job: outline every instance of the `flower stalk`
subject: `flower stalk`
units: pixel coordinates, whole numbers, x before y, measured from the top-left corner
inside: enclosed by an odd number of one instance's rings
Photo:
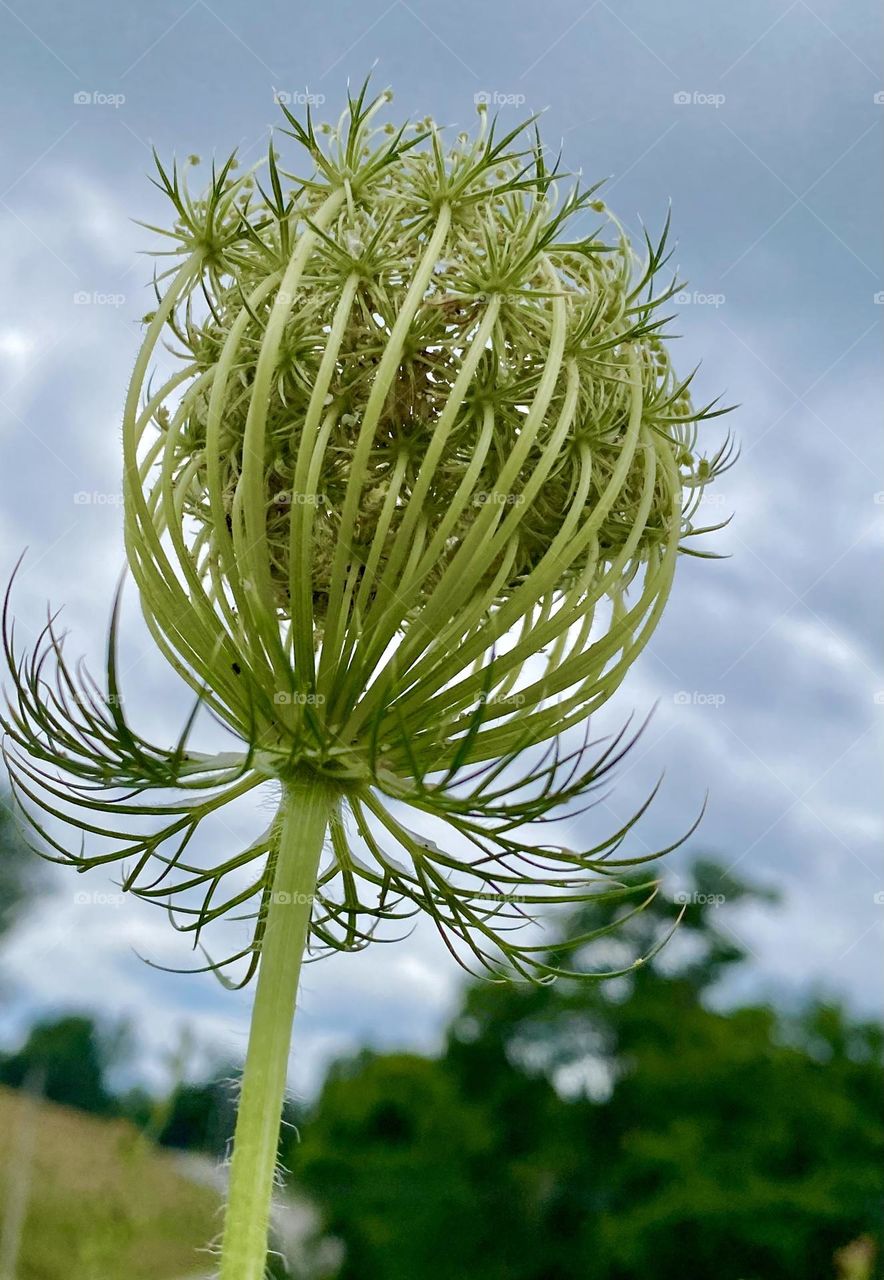
[[[302,959],[306,945],[321,853],[335,797],[327,785],[315,776],[304,775],[287,783],[279,812],[281,827],[267,914],[236,1123],[222,1246],[221,1280],[262,1280],[265,1273],[267,1240],[281,1118],[285,1093],[292,1027]]]

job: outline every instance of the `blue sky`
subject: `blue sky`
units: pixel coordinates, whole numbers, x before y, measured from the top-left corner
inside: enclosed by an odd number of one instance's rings
[[[15,596],[22,627],[38,625],[48,599],[63,604],[73,646],[96,657],[122,555],[119,469],[121,405],[149,298],[151,237],[131,220],[163,218],[162,199],[147,180],[151,152],[259,158],[278,114],[273,91],[326,99],[318,113],[337,117],[348,77],[394,87],[396,113],[469,126],[478,94],[488,95],[509,122],[541,108],[544,139],[589,180],[609,177],[605,198],[630,227],[660,228],[671,200],[679,273],[688,280],[680,307],[678,362],[685,371],[702,358],[697,394],[740,402],[731,422],[742,443],[741,463],[720,482],[714,514],[737,513],[718,544],[729,560],[682,563],[666,618],[608,714],[657,710],[611,801],[610,822],[636,805],[664,767],[667,780],[644,837],[659,844],[681,830],[710,791],[702,831],[671,861],[674,872],[701,849],[785,892],[781,911],[747,910],[731,923],[753,956],[752,990],[787,998],[827,989],[870,1011],[879,1003],[884,880],[876,767],[884,700],[874,568],[882,543],[879,346],[884,297],[878,234],[884,85],[876,8],[865,0],[752,0],[739,6],[560,0],[488,4],[326,0],[325,4],[235,3],[0,3],[0,101],[7,124],[0,196],[2,303],[0,307],[0,562],[8,572],[23,546],[31,548]],[[89,1004],[138,1022],[153,1065],[188,1020],[202,1042],[237,1054],[243,1047],[249,998],[225,993],[210,979],[160,975],[137,960],[132,947],[162,963],[188,963],[160,913],[116,900],[76,902],[85,882],[52,874],[36,911],[7,947],[3,1038],[12,1039],[34,1010]],[[461,980],[428,928],[405,943],[311,967],[302,993],[294,1083],[307,1088],[324,1058],[357,1042],[432,1045]],[[132,619],[127,696],[147,727],[169,735],[183,700]],[[99,897],[115,890],[98,876],[89,887]]]

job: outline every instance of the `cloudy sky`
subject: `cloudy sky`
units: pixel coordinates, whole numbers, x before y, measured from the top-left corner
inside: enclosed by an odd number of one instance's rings
[[[749,910],[730,922],[753,956],[752,990],[784,999],[830,990],[868,1011],[878,1006],[884,892],[876,763],[884,701],[873,561],[880,554],[884,505],[877,356],[884,298],[878,236],[884,77],[877,59],[880,32],[872,0],[750,0],[738,6],[563,0],[476,5],[465,0],[325,0],[321,3],[85,0],[73,7],[54,0],[0,1],[4,159],[0,189],[0,569],[7,575],[23,546],[30,548],[14,601],[24,636],[39,624],[47,599],[61,605],[77,651],[99,656],[110,596],[122,562],[119,492],[121,406],[149,299],[149,235],[131,220],[164,218],[161,198],[147,180],[151,152],[259,158],[277,114],[273,92],[317,95],[336,119],[348,77],[394,86],[396,113],[470,126],[477,94],[488,95],[508,121],[543,108],[543,134],[587,180],[608,177],[607,200],[629,226],[659,228],[672,201],[679,273],[689,281],[682,297],[678,360],[685,371],[702,358],[697,394],[740,402],[731,422],[742,443],[741,463],[721,481],[712,513],[737,515],[717,544],[728,560],[683,562],[667,617],[612,708],[617,717],[658,708],[611,801],[610,823],[636,805],[665,767],[665,786],[642,837],[659,845],[681,831],[710,791],[703,829],[671,862],[674,873],[701,850],[785,893],[782,911]],[[60,871],[6,948],[0,1042],[12,1042],[35,1011],[87,1006],[130,1017],[141,1027],[151,1072],[188,1021],[204,1044],[238,1055],[243,1048],[250,996],[224,993],[210,976],[186,978],[149,970],[133,951],[168,965],[189,961],[159,911],[106,899],[114,886],[96,874],[90,888],[99,901],[77,902],[84,883]],[[431,1045],[457,992],[459,975],[428,927],[400,945],[311,967],[302,990],[294,1084],[308,1089],[323,1059],[356,1043]],[[150,731],[171,736],[183,699],[133,621],[126,663],[129,706]]]

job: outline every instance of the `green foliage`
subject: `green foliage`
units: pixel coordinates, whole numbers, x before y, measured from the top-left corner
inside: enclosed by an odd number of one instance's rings
[[[0,792],[0,936],[10,930],[35,889],[38,876],[38,866],[20,832],[11,805],[11,797],[6,792]]]
[[[158,1141],[165,1146],[205,1151],[220,1157],[224,1154],[234,1126],[237,1100],[230,1080],[214,1079],[206,1082],[183,1082],[174,1089],[168,1105],[168,1110],[158,1136]]]
[[[835,1251],[876,1228],[884,1134],[876,1101],[881,1028],[854,1021],[844,1010],[820,1002],[790,1016],[762,1006],[719,1011],[707,1000],[717,981],[745,956],[723,918],[733,903],[758,892],[727,878],[710,863],[698,863],[686,897],[684,927],[661,956],[613,984],[560,983],[543,987],[474,985],[468,990],[441,1059],[362,1056],[333,1070],[292,1160],[295,1179],[324,1206],[327,1225],[349,1249],[340,1280],[406,1276],[490,1278],[494,1280],[682,1280],[685,1275],[724,1280],[822,1280],[833,1275]],[[683,904],[662,898],[619,931],[614,949],[644,949]],[[580,961],[595,968],[600,944],[609,962],[616,959],[610,940],[588,946]],[[568,931],[591,927],[598,909],[588,905]]]
[[[481,1237],[474,1218],[472,1169],[492,1154],[494,1139],[481,1108],[462,1101],[454,1081],[433,1062],[408,1053],[379,1058],[367,1053],[332,1070],[325,1084],[319,1118],[310,1124],[306,1151],[309,1190],[328,1206],[327,1230],[346,1239],[348,1252],[345,1276],[402,1280],[431,1273],[437,1258],[447,1257],[455,1275],[476,1256]],[[301,1169],[303,1157],[295,1145],[285,1154]]]
[[[113,1057],[113,1049],[108,1039],[102,1035],[90,1017],[72,1015],[37,1023],[32,1028],[24,1045],[16,1052],[0,1060],[0,1083],[16,1088],[33,1081],[41,1094],[50,1100],[99,1114],[106,1114],[115,1109],[112,1096],[108,1089],[107,1072]]]

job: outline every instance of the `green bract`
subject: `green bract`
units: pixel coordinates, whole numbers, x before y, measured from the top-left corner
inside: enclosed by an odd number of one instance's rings
[[[467,965],[542,978],[555,972],[520,927],[547,903],[625,892],[612,877],[631,860],[616,854],[632,823],[589,849],[563,848],[520,830],[599,787],[628,744],[621,736],[594,760],[557,742],[610,698],[658,622],[704,486],[728,463],[728,445],[707,459],[697,448],[697,424],[718,410],[695,410],[663,342],[661,307],[678,285],[653,292],[667,242],[646,240],[642,259],[593,189],[565,188],[530,123],[501,136],[481,110],[478,132],[447,142],[431,120],[408,130],[375,123],[389,93],[368,102],[363,88],[334,127],[317,130],[286,113],[298,177],[272,148],[263,171],[238,177],[231,159],[196,199],[175,167],[158,177],[173,205],[172,252],[184,261],[165,275],[135,368],[124,417],[126,553],[156,644],[196,694],[243,743],[243,750],[209,758],[186,747],[191,724],[171,751],[147,744],[127,723],[118,693],[113,625],[104,691],[67,669],[51,624],[31,662],[18,663],[7,627],[7,648],[18,689],[9,714],[10,762],[19,793],[108,844],[76,853],[41,826],[61,859],[82,868],[125,857],[124,887],[179,909],[178,926],[194,933],[234,909],[254,912],[246,980],[256,966],[273,888],[282,819],[240,854],[205,865],[188,852],[202,818],[271,778],[288,786],[310,775],[329,787],[331,843],[320,869],[309,932],[313,948],[361,948],[379,922],[426,910]],[[410,828],[404,807],[445,823],[455,843],[447,850]],[[157,388],[147,381],[162,342],[181,358],[181,368]],[[252,882],[230,881],[227,875],[254,866]]]

